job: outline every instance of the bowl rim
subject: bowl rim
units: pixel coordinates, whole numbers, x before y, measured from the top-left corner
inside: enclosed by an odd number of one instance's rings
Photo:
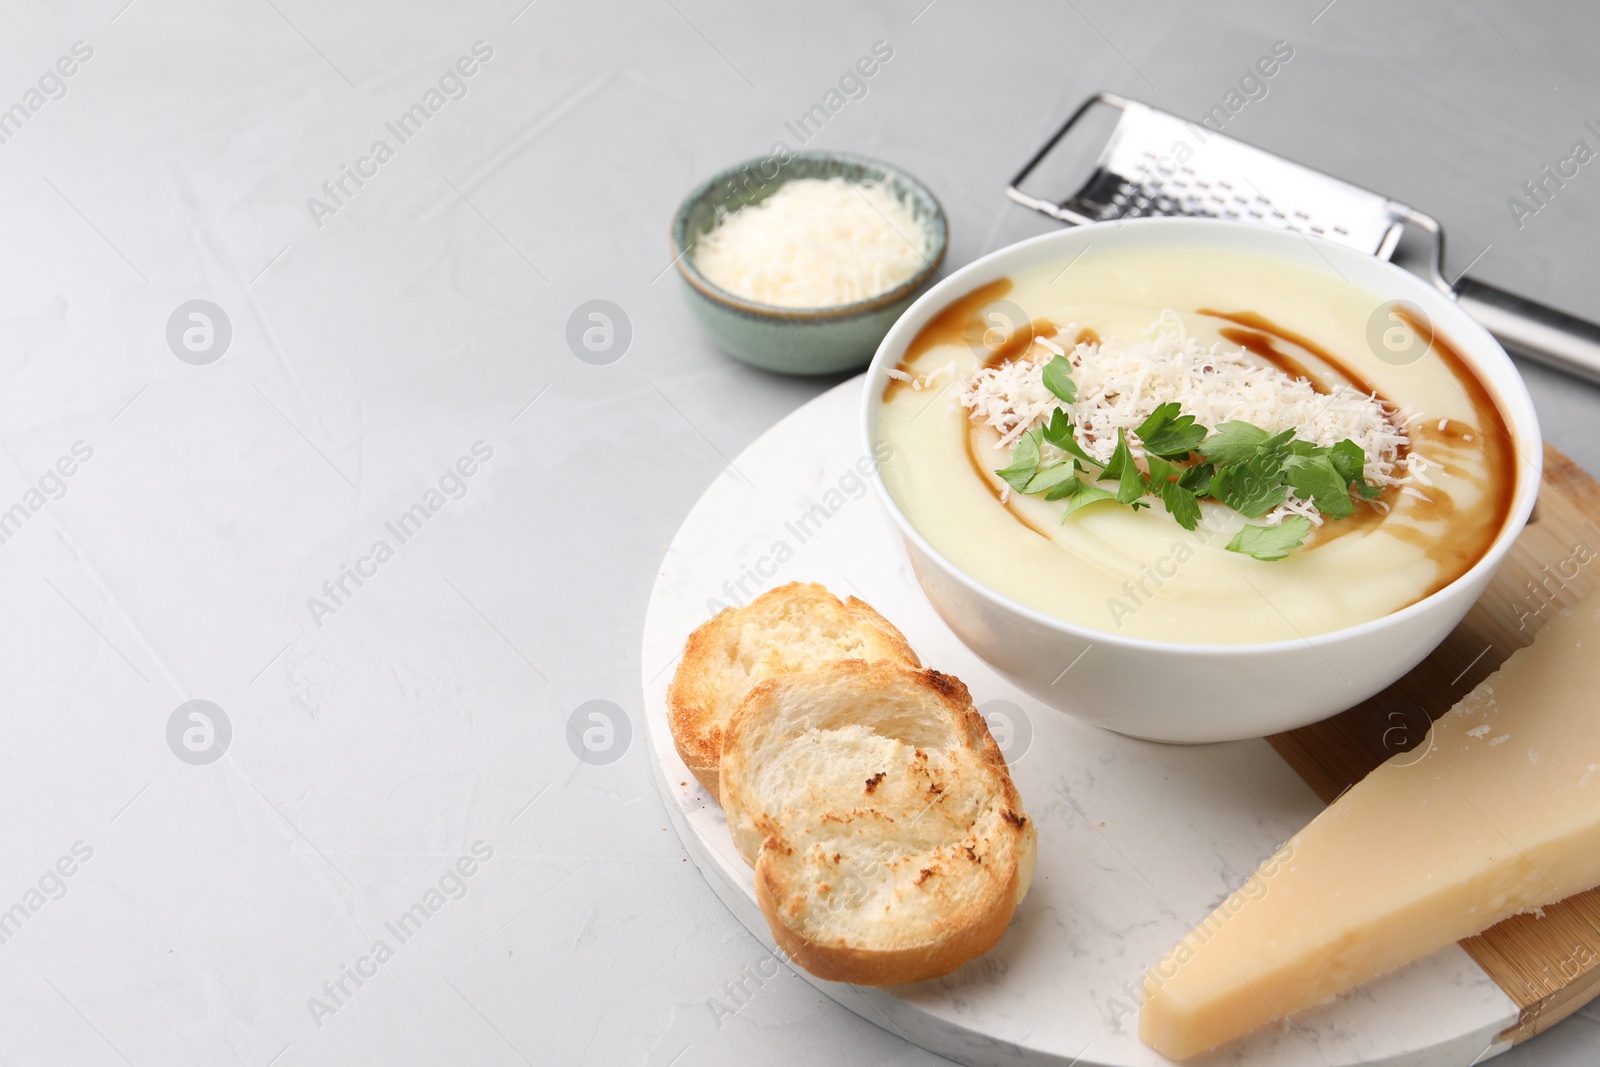
[[[1259,243],[1255,248],[1226,241],[1216,247],[1271,256],[1266,245],[1290,248],[1303,241],[1326,260],[1365,261],[1394,276],[1403,296],[1420,304],[1436,330],[1449,328],[1448,337],[1497,403],[1507,422],[1517,463],[1517,482],[1510,511],[1494,540],[1474,565],[1441,588],[1397,610],[1361,623],[1321,633],[1268,642],[1194,643],[1133,637],[1072,623],[1025,605],[982,583],[935,548],[906,517],[883,482],[878,464],[874,462],[869,479],[879,500],[903,536],[934,564],[972,593],[1042,628],[1079,641],[1137,651],[1192,657],[1236,658],[1341,645],[1404,625],[1462,594],[1481,576],[1497,568],[1528,522],[1543,476],[1543,440],[1536,411],[1519,370],[1496,339],[1449,296],[1395,264],[1312,235],[1211,218],[1146,217],[1080,225],[1045,233],[995,250],[950,273],[910,306],[886,335],[865,371],[859,424],[866,453],[872,456],[873,437],[889,353],[898,347],[920,308],[943,303],[971,288],[970,279],[992,269],[995,263],[1024,256],[1024,250],[1054,243],[1070,244],[1079,234],[1109,235],[1110,231],[1158,229],[1216,234]],[[1480,354],[1498,363],[1511,391],[1489,377]]]
[[[699,272],[690,255],[695,242],[687,239],[688,216],[724,179],[772,160],[772,156],[753,158],[725,167],[695,186],[685,197],[674,214],[668,237],[674,252],[674,264],[683,280],[702,296],[735,311],[760,318],[799,321],[819,321],[851,317],[877,311],[907,298],[921,288],[942,266],[948,250],[948,220],[941,202],[926,184],[902,168],[872,157],[844,151],[813,150],[790,152],[773,179],[780,186],[800,175],[783,176],[781,168],[798,159],[850,163],[913,187],[934,206],[930,220],[935,249],[923,266],[905,281],[884,292],[856,302],[812,308],[791,308],[751,301],[715,285]]]

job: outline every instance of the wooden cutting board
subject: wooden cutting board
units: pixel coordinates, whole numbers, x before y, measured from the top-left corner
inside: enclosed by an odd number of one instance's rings
[[[1532,520],[1514,545],[1482,598],[1435,652],[1394,685],[1346,713],[1267,740],[1326,803],[1330,802],[1381,763],[1424,742],[1429,725],[1499,666],[1513,651],[1526,645],[1559,610],[1600,589],[1600,484],[1553,447],[1546,446],[1544,478]],[[1521,1009],[1521,1019],[1502,1036],[1517,1043],[1552,1027],[1600,994],[1600,888],[1570,898],[1544,910],[1543,918],[1525,915],[1509,919],[1460,944]]]

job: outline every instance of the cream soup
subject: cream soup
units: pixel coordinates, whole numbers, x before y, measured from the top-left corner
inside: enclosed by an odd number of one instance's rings
[[[1127,636],[1192,643],[1238,643],[1289,640],[1344,628],[1390,614],[1447,585],[1481,559],[1508,518],[1517,476],[1511,440],[1497,402],[1444,337],[1433,335],[1426,323],[1385,319],[1384,329],[1410,330],[1431,346],[1422,357],[1402,366],[1379,359],[1368,342],[1369,323],[1386,302],[1327,271],[1243,253],[1143,248],[1100,253],[993,282],[954,300],[914,338],[882,397],[878,433],[891,451],[881,477],[901,511],[936,550],[973,578],[1017,602],[1074,624]],[[1062,520],[1063,504],[1010,492],[994,471],[1010,462],[997,431],[975,421],[955,399],[961,378],[1025,353],[1037,333],[1063,344],[1115,337],[1135,339],[1166,309],[1175,310],[1190,336],[1308,380],[1320,394],[1346,387],[1377,395],[1408,417],[1409,450],[1429,459],[1424,480],[1385,488],[1376,505],[1358,501],[1353,517],[1326,520],[1284,559],[1266,562],[1224,548],[1248,519],[1212,500],[1202,501],[1200,527],[1184,531],[1160,506],[1136,511],[1108,502],[1085,507]],[[923,378],[953,364],[920,389],[900,377]],[[1008,331],[1004,323],[1020,313],[1032,326]]]

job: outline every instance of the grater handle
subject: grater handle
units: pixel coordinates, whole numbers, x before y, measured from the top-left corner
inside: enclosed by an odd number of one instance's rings
[[[1486,328],[1510,351],[1600,384],[1600,326],[1470,278],[1461,278],[1455,286],[1458,305]]]

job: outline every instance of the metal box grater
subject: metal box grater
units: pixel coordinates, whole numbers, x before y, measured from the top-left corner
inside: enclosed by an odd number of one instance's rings
[[[1444,235],[1437,220],[1408,206],[1147,105],[1104,92],[1087,100],[1026,164],[1008,186],[1007,195],[1016,202],[1073,225],[1149,216],[1213,217],[1297,231],[1389,260],[1411,229],[1424,244],[1419,273],[1455,300],[1511,350],[1600,384],[1600,326],[1465,276],[1449,281],[1441,271]],[[1116,120],[1086,181],[1065,199],[1050,199],[1024,189],[1024,183],[1096,109],[1116,109]],[[1178,164],[1171,150],[1180,142],[1197,146],[1195,158]]]

